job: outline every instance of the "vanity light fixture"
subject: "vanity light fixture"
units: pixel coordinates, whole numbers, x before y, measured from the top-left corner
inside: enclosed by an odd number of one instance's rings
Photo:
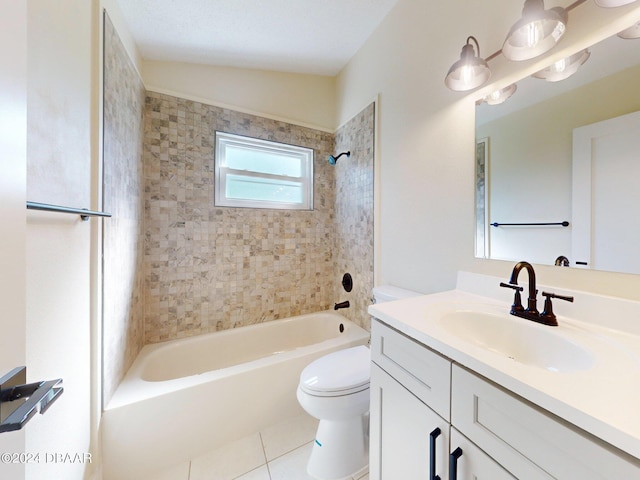
[[[500,104],[504,102],[514,94],[517,89],[517,85],[514,83],[504,88],[497,90],[486,96],[481,100],[489,105],[496,105]]]
[[[617,36],[624,39],[636,39],[640,38],[640,21],[632,26],[618,33]]]
[[[487,63],[484,59],[480,58],[480,49],[478,43],[474,36],[469,36],[461,52],[460,59],[451,66],[445,78],[445,85],[452,90],[457,91],[466,91],[471,90],[484,84],[490,78],[491,72]],[[470,42],[471,39],[476,44],[477,56],[473,46]]]
[[[571,76],[589,59],[590,55],[589,49],[585,49],[569,57],[559,60],[548,67],[533,74],[532,76],[536,78],[543,79],[550,82],[555,82],[563,80]]]
[[[558,7],[544,10],[544,0],[525,0],[522,16],[511,28],[502,47],[502,53],[508,60],[519,61],[526,60],[537,57],[553,48],[565,33],[568,16],[567,12],[564,8]]]
[[[595,0],[596,5],[606,8],[613,8],[625,5],[632,3],[637,0]]]

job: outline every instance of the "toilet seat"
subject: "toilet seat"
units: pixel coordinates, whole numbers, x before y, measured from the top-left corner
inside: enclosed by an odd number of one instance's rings
[[[302,391],[310,395],[316,396],[333,397],[354,394],[368,389],[370,380],[370,349],[361,345],[332,353],[318,359],[309,364],[301,373],[299,386]]]

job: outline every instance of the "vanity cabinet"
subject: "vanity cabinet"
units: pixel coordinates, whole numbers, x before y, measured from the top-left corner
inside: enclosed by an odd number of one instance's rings
[[[561,419],[475,374],[455,364],[452,368],[452,408],[451,423],[467,437],[519,479],[576,479],[587,480],[640,479],[640,462],[606,444],[593,436],[574,427]]]
[[[375,451],[370,451],[370,478],[375,479],[402,479],[406,480],[417,479],[431,479],[430,472],[432,468],[443,479],[447,478],[449,439],[449,423],[443,419],[383,370],[373,364],[371,375],[371,410],[372,414],[370,438],[373,445],[377,445]]]
[[[372,322],[371,352],[372,356],[371,387],[370,478],[374,480],[436,480],[438,475],[440,480],[506,480],[510,479],[545,480],[555,479],[582,480],[640,479],[640,462],[570,424],[461,366],[374,318]],[[449,471],[450,454],[459,450],[463,452],[455,462],[454,471]]]
[[[464,453],[457,461],[458,479],[497,480],[510,480],[514,478],[483,452],[453,429],[450,424],[451,361],[376,320],[372,324],[372,358],[371,383],[370,478],[381,480],[445,480],[455,477],[449,475],[450,453],[461,447]]]
[[[500,465],[458,431],[455,427],[451,427],[450,441],[452,450],[458,448],[462,451],[462,455],[457,459],[456,470],[456,478],[459,480],[516,480],[516,478],[509,473]],[[442,480],[447,479],[444,476]]]

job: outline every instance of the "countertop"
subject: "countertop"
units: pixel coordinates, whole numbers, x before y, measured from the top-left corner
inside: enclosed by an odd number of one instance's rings
[[[640,460],[640,337],[635,330],[627,331],[614,328],[627,323],[617,318],[615,308],[608,307],[613,321],[596,323],[592,318],[582,321],[558,314],[559,327],[550,327],[511,316],[515,321],[530,322],[531,328],[553,329],[553,333],[573,339],[593,354],[593,364],[585,370],[559,372],[521,363],[460,338],[445,327],[440,320],[442,312],[451,308],[470,309],[478,308],[508,314],[511,302],[472,293],[459,289],[369,306],[371,315],[419,342],[518,395]],[[563,290],[562,294],[575,294],[577,303],[584,298],[585,303],[597,305],[599,300],[591,294]],[[640,307],[640,303],[629,305],[629,301],[623,301],[618,313],[627,315]],[[639,315],[628,323],[634,325],[640,321]],[[602,301],[615,303],[615,299],[608,297]],[[570,307],[563,307],[563,311],[570,311]],[[494,283],[496,290],[502,290]]]

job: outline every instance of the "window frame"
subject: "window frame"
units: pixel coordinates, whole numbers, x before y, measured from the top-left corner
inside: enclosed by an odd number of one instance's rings
[[[314,150],[309,148],[224,132],[216,131],[215,136],[214,171],[214,207],[223,207],[258,208],[292,210],[313,210],[313,174]],[[259,178],[289,182],[301,185],[303,192],[303,199],[302,203],[247,199],[227,198],[226,191],[227,175],[240,175],[252,178]],[[240,146],[247,149],[279,154],[300,159],[302,175],[298,177],[263,173],[249,170],[240,170],[229,168],[226,164],[226,146]]]

